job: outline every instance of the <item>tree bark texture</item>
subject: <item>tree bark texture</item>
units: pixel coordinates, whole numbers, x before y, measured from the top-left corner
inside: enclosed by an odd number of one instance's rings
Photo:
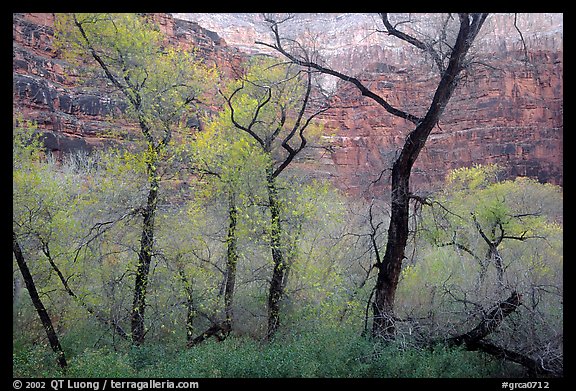
[[[146,296],[151,260],[152,262],[154,239],[154,222],[158,199],[158,180],[155,174],[155,170],[152,168],[149,192],[145,209],[143,211],[143,222],[141,238],[141,243],[135,280],[134,296],[131,317],[132,342],[136,345],[140,345],[144,342],[145,334],[145,324],[144,320],[146,305]]]
[[[61,346],[57,335],[55,331],[50,317],[40,298],[30,271],[28,267],[14,231],[13,232],[13,252],[20,270],[31,299],[41,321],[48,338],[51,348],[57,355],[57,361],[59,366],[63,369],[67,368],[67,363],[64,352]]]
[[[286,266],[281,245],[281,235],[282,231],[280,209],[275,179],[272,175],[268,175],[268,190],[271,219],[271,234],[270,241],[273,263],[273,271],[269,289],[268,302],[268,325],[266,338],[271,339],[277,331],[280,324],[280,302],[282,298],[284,290],[283,282]]]
[[[410,189],[409,183],[412,167],[424,146],[431,131],[437,123],[452,95],[457,85],[459,73],[464,69],[466,55],[484,20],[481,16],[477,16],[471,20],[468,15],[460,15],[460,30],[452,51],[447,68],[443,73],[430,106],[424,118],[418,121],[414,130],[409,133],[399,156],[393,164],[391,183],[391,216],[385,253],[381,263],[377,265],[378,269],[378,274],[373,305],[373,321],[372,336],[391,340],[395,336],[394,313],[394,299],[403,260],[405,256],[404,252],[408,238]]]
[[[235,193],[231,190],[229,197],[229,225],[227,235],[227,255],[226,280],[224,296],[225,308],[225,321],[229,329],[232,330],[233,318],[233,299],[235,286],[237,262],[238,261],[237,240],[236,231],[238,211],[236,205]]]

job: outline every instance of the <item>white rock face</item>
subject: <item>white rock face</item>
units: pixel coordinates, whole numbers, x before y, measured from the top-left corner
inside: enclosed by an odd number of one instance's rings
[[[197,22],[203,27],[219,34],[228,44],[248,53],[271,53],[270,49],[255,43],[257,41],[272,43],[272,35],[264,16],[269,16],[277,20],[288,19],[280,25],[280,31],[283,37],[293,39],[317,49],[319,57],[329,65],[339,70],[354,74],[364,70],[367,66],[375,63],[394,64],[414,64],[414,60],[422,57],[414,47],[382,32],[384,26],[378,14],[349,13],[306,13],[265,15],[260,13],[174,13],[173,17]],[[563,45],[563,14],[551,13],[510,13],[506,14],[492,14],[486,21],[476,45],[480,53],[491,53],[513,49],[522,50],[520,31],[528,48],[539,46],[558,49]],[[400,29],[424,41],[429,41],[434,32],[448,21],[454,32],[459,22],[457,15],[415,13],[409,14],[391,14],[388,19]]]

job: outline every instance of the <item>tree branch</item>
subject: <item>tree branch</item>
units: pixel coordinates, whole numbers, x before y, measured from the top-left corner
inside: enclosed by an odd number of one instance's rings
[[[394,26],[389,21],[387,13],[381,13],[380,15],[388,34],[396,37],[402,40],[411,44],[417,48],[429,54],[430,54],[436,65],[441,74],[445,71],[445,67],[443,62],[440,56],[432,46],[432,45],[423,42],[399,30]]]
[[[232,100],[235,95],[244,88],[243,82],[242,85],[235,90],[229,97],[226,97],[220,89],[219,92],[223,97],[227,103],[231,111],[230,116],[232,122],[234,126],[242,130],[252,136],[264,149],[266,145],[264,141],[252,129],[253,126],[257,121],[260,110],[270,101],[271,97],[271,88],[267,87],[267,96],[263,101],[259,102],[254,114],[250,120],[250,124],[246,127],[239,123],[235,117],[235,113],[234,108],[232,104]]]
[[[470,345],[476,343],[497,329],[504,319],[513,312],[520,306],[522,297],[519,293],[513,291],[510,297],[497,305],[488,315],[484,317],[476,327],[467,333],[450,338],[448,341],[448,346]]]
[[[113,320],[109,320],[105,318],[73,292],[68,283],[68,279],[64,278],[63,274],[56,264],[50,252],[48,243],[40,239],[42,244],[42,251],[48,260],[52,268],[58,276],[64,288],[70,297],[71,297],[89,313],[95,317],[98,321],[107,326],[112,326],[115,332],[121,337],[126,340],[129,340],[129,336],[119,324]]]
[[[360,91],[362,95],[370,98],[380,105],[391,114],[407,120],[417,125],[422,119],[394,107],[383,98],[369,89],[358,79],[323,66],[306,58],[307,59],[298,58],[283,47],[278,29],[279,22],[268,19],[266,20],[270,23],[270,27],[274,35],[275,43],[271,44],[260,41],[254,42],[272,49],[282,54],[294,63],[303,67],[316,70],[324,74],[334,76],[344,81],[354,84]]]
[[[555,361],[549,361],[539,360],[523,354],[501,347],[489,342],[483,341],[476,341],[476,342],[466,345],[466,349],[470,351],[481,351],[496,357],[517,363],[523,366],[529,370],[532,375],[548,375],[560,377],[563,375],[563,370],[561,364]]]

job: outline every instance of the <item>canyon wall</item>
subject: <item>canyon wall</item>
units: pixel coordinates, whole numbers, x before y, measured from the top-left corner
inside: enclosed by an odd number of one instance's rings
[[[89,150],[126,141],[138,136],[137,127],[119,116],[125,107],[121,101],[114,101],[106,91],[87,87],[80,76],[77,69],[62,59],[62,54],[54,48],[54,27],[55,15],[50,13],[38,14],[22,13],[13,15],[13,111],[15,115],[36,122],[39,128],[44,134],[45,143],[48,149],[58,154],[80,149]],[[167,44],[188,48],[195,48],[207,64],[216,64],[223,76],[231,76],[234,67],[239,65],[245,57],[235,49],[228,46],[217,34],[203,28],[193,22],[175,19],[168,14],[150,14],[166,37]],[[199,127],[199,123],[193,122],[189,125],[193,128]]]
[[[527,176],[546,182],[563,185],[563,14],[493,14],[487,20],[473,48],[474,65],[455,93],[438,126],[432,133],[423,152],[415,165],[412,183],[414,190],[428,190],[442,183],[448,170],[473,164],[499,163],[506,177]],[[262,53],[273,54],[272,50],[254,41],[274,42],[264,17],[286,20],[277,26],[283,37],[307,43],[307,48],[316,48],[316,56],[329,67],[357,78],[401,109],[419,115],[424,114],[439,79],[430,62],[417,48],[381,32],[384,28],[377,14],[307,14],[289,15],[237,14],[173,14],[178,18],[194,21],[209,29],[216,31],[230,44],[249,54]],[[380,195],[388,183],[391,163],[413,125],[391,115],[350,85],[328,76],[323,79],[323,86],[334,94],[333,107],[322,116],[331,152],[308,153],[308,158],[321,164],[316,166],[318,173],[334,178],[341,188],[355,194]],[[400,14],[390,16],[391,21],[406,31],[424,40],[445,21],[445,16],[425,14]]]
[[[510,51],[492,59],[490,67],[480,66],[457,89],[437,127],[433,130],[425,147],[414,167],[412,180],[413,190],[430,189],[442,182],[448,170],[473,164],[497,163],[502,166],[506,177],[527,176],[546,182],[563,185],[563,97],[562,52],[542,50],[530,53],[530,63],[518,64],[524,55],[522,51]],[[354,192],[363,191],[386,170],[382,183],[375,184],[375,190],[386,185],[392,163],[412,125],[385,112],[380,106],[360,95],[358,91],[350,86],[341,85],[335,103],[335,108],[323,116],[327,127],[335,131],[332,141],[333,174],[341,179],[342,186]],[[405,68],[396,68],[383,64],[374,72],[363,72],[362,80],[403,110],[414,113],[423,114],[421,102],[431,102],[430,91],[434,91],[436,79],[434,75],[409,73]],[[510,68],[511,62],[519,65]]]
[[[529,176],[545,182],[563,185],[563,39],[561,14],[492,15],[487,21],[474,51],[475,64],[461,83],[438,125],[433,131],[415,166],[412,183],[414,191],[429,190],[439,185],[449,169],[480,163],[498,163],[504,168],[506,177]],[[13,108],[25,118],[35,120],[45,132],[47,146],[55,151],[89,148],[119,142],[118,137],[110,129],[130,126],[112,115],[122,109],[122,104],[82,86],[76,73],[52,47],[53,14],[14,14],[13,41]],[[422,116],[439,77],[430,64],[416,49],[378,31],[378,16],[362,14],[299,14],[281,27],[286,36],[315,43],[321,50],[319,54],[329,66],[357,77],[366,85],[385,96],[395,106]],[[325,78],[322,84],[333,92],[332,107],[319,118],[324,123],[326,148],[310,148],[299,161],[299,167],[313,176],[332,179],[341,188],[352,194],[369,196],[386,194],[391,163],[412,127],[409,123],[389,114],[350,85],[331,78]],[[272,42],[261,14],[153,14],[171,44],[197,48],[207,60],[215,63],[229,75],[249,55],[271,52],[254,41]],[[430,17],[426,15],[399,15],[395,21],[420,21]],[[439,22],[433,20],[416,33],[424,35]]]

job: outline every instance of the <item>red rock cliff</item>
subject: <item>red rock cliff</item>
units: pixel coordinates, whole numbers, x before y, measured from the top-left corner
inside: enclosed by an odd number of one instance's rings
[[[511,68],[506,65],[523,57],[522,51],[507,52],[487,67],[481,68],[458,88],[438,126],[433,131],[413,170],[412,184],[414,189],[429,189],[443,180],[448,169],[476,164],[497,163],[504,167],[507,177],[528,176],[546,182],[563,185],[563,80],[562,52],[557,50],[542,50],[531,53],[531,64]],[[327,127],[336,133],[331,139],[333,146],[331,171],[343,188],[353,192],[361,192],[385,170],[390,168],[392,160],[403,144],[405,136],[411,129],[410,124],[390,115],[375,103],[363,97],[350,86],[341,85],[334,108],[324,116]],[[421,103],[430,101],[429,92],[435,89],[433,78],[426,74],[415,75],[404,70],[381,66],[378,73],[363,73],[363,80],[400,107],[418,110]],[[376,185],[375,190],[384,185],[388,176],[384,175],[384,181]],[[329,167],[331,161],[323,160]]]
[[[412,182],[415,191],[433,188],[441,182],[449,169],[480,163],[500,163],[508,176],[524,175],[563,185],[563,69],[562,14],[525,14],[517,19],[528,50],[528,63],[511,15],[494,15],[483,28],[483,36],[478,40],[477,60],[482,63],[460,85],[415,166]],[[14,14],[13,33],[13,108],[26,118],[35,120],[47,133],[47,145],[54,150],[87,148],[116,140],[105,135],[112,123],[108,115],[122,108],[120,103],[80,87],[74,72],[52,48],[53,14]],[[339,187],[353,194],[384,195],[391,162],[411,128],[408,123],[390,115],[349,85],[339,82],[332,109],[322,115],[331,152],[316,153],[311,149],[301,161],[301,168],[313,170],[317,176],[334,178]],[[398,44],[390,36],[381,44],[381,37],[368,27],[375,19],[358,14],[318,15],[305,14],[294,26],[294,34],[316,30],[325,33],[327,59],[335,68],[352,72],[399,107],[422,115],[433,93],[437,76],[413,48]],[[200,15],[196,19],[207,24],[208,30],[198,23],[174,18],[169,14],[153,14],[170,43],[197,47],[205,57],[229,72],[246,56],[219,36],[229,37],[245,53],[259,52],[253,40],[267,40],[264,29],[255,24],[261,17],[244,14]],[[230,26],[238,17],[242,23]],[[376,184],[370,183],[381,176]]]
[[[123,110],[123,104],[109,98],[105,92],[96,92],[92,89],[82,87],[76,70],[63,60],[53,46],[53,30],[55,15],[49,13],[39,14],[26,13],[13,15],[13,110],[15,114],[36,122],[45,135],[45,142],[48,148],[56,152],[63,152],[79,149],[89,149],[120,141],[116,132],[110,130],[121,128],[130,130],[136,127],[112,115]],[[197,49],[202,57],[209,63],[216,63],[221,72],[229,75],[234,67],[242,61],[242,55],[233,48],[227,47],[225,42],[215,33],[200,27],[197,23],[174,19],[168,14],[150,14],[165,34],[168,44]],[[196,128],[199,124],[192,121],[189,126]]]
[[[507,177],[528,176],[546,182],[563,185],[563,61],[561,15],[534,14],[523,17],[524,24],[517,24],[523,30],[528,59],[513,23],[513,15],[496,15],[484,27],[484,35],[479,39],[476,57],[478,63],[457,89],[438,126],[433,131],[422,153],[415,164],[411,183],[414,191],[429,190],[442,183],[448,170],[473,164],[499,163],[503,168]],[[322,159],[326,171],[336,178],[341,187],[352,193],[371,195],[385,195],[392,161],[401,148],[412,125],[389,114],[371,100],[361,96],[356,89],[344,83],[339,83],[333,109],[323,116],[327,128],[333,131],[331,159]],[[358,77],[366,84],[403,110],[422,115],[430,101],[438,79],[431,69],[414,60],[414,52],[409,52],[403,57],[390,47],[369,45],[353,60],[348,59],[345,63],[365,63]],[[372,184],[380,176],[379,182]]]

